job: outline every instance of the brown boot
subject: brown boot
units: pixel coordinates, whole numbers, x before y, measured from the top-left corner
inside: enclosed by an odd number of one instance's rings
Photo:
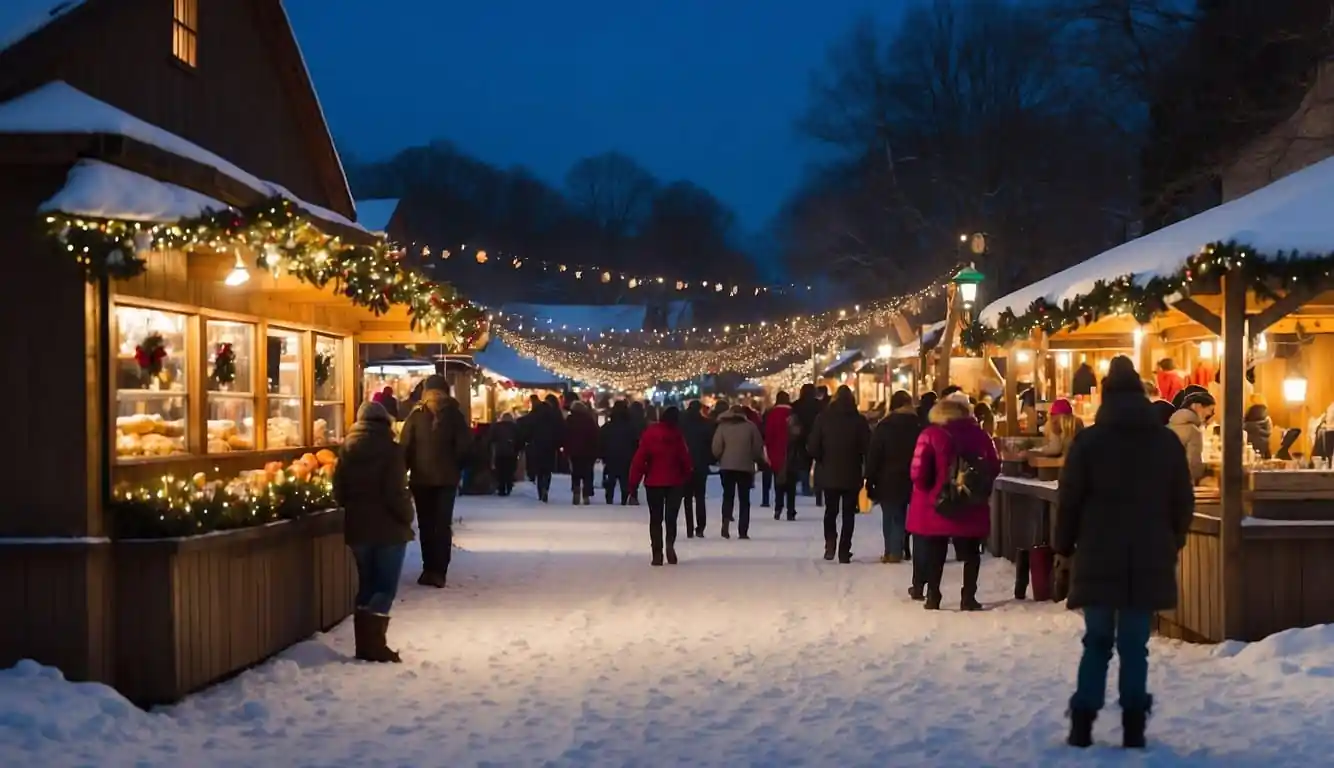
[[[370,660],[369,656],[371,645],[367,635],[368,625],[367,618],[369,614],[363,609],[357,609],[354,616],[355,658],[359,660]]]
[[[367,654],[357,656],[367,661],[385,663],[401,663],[402,659],[398,653],[387,646],[387,631],[390,620],[389,616],[366,613],[366,634],[368,643]]]

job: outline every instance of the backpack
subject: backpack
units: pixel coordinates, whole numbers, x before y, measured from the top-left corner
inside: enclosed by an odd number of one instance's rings
[[[936,501],[936,512],[944,518],[956,517],[969,507],[982,503],[988,503],[992,492],[995,476],[985,465],[984,457],[977,455],[968,455],[952,449],[954,456],[946,468],[946,477]]]

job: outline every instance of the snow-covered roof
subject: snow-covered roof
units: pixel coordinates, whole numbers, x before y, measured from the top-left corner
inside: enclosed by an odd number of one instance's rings
[[[84,0],[3,0],[0,4],[0,51],[3,51],[39,31],[53,21],[81,5]]]
[[[474,354],[473,359],[479,365],[520,386],[563,385],[568,380],[542,367],[532,358],[526,357],[493,335],[484,350]]]
[[[1110,250],[995,301],[984,308],[979,317],[982,322],[993,326],[1005,308],[1022,315],[1037,298],[1058,304],[1090,291],[1097,282],[1133,274],[1137,283],[1176,274],[1188,260],[1210,243],[1234,241],[1257,249],[1260,255],[1272,255],[1279,251],[1326,254],[1334,249],[1334,157],[1292,174],[1254,192]]]
[[[899,359],[915,358],[919,356],[923,340],[924,338],[929,347],[937,340],[946,325],[946,321],[940,321],[926,327],[922,335],[910,342],[894,349],[893,357]]]
[[[77,162],[68,172],[65,186],[40,207],[39,211],[56,211],[98,218],[138,221],[167,222],[200,215],[209,210],[221,210],[229,207],[217,200],[180,186],[159,181],[108,163],[91,159],[84,159]]]
[[[843,368],[858,360],[863,356],[863,352],[859,349],[845,349],[827,366],[823,370],[821,376],[827,378],[842,372]]]
[[[643,330],[648,313],[647,305],[624,304],[614,305],[556,305],[521,303],[506,303],[499,308],[501,312],[535,319],[540,326],[555,330],[580,330],[599,331],[622,330],[638,331]],[[667,304],[667,326],[671,329],[678,329],[690,320],[690,301],[674,301]]]
[[[119,135],[149,144],[171,153],[214,168],[223,174],[267,196],[279,195],[292,201],[311,215],[324,220],[357,229],[364,229],[335,211],[305,202],[280,185],[260,179],[220,156],[185,139],[144,121],[87,94],[62,81],[52,81],[0,105],[0,133],[78,133]]]
[[[366,229],[375,232],[385,232],[391,218],[398,207],[399,199],[395,198],[360,200],[354,202],[357,216],[357,223]]]

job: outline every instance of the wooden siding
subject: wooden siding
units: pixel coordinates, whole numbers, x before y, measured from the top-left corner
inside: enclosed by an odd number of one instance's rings
[[[1252,641],[1286,629],[1334,622],[1334,529],[1329,526],[1244,526],[1243,531],[1243,571],[1242,616],[1243,636],[1234,639]]]
[[[186,67],[172,56],[172,0],[88,0],[83,6],[39,33],[0,54],[0,100],[6,100],[52,80],[62,80],[92,96],[214,152],[260,178],[280,183],[304,200],[334,210],[352,219],[355,215],[339,163],[278,0],[233,0],[200,3],[198,68]]]
[[[332,627],[351,613],[356,581],[353,561],[342,540],[342,512],[330,512],[303,520],[185,540],[126,542],[116,544],[117,640],[116,688],[139,705],[169,702],[258,663],[314,633]]]
[[[1009,482],[1004,478],[1000,478],[992,498],[992,527],[987,550],[995,556],[1002,557],[1013,562],[1019,550],[1051,543],[1051,531],[1054,524],[1055,491],[1041,487]]]
[[[113,672],[113,633],[111,548],[109,543],[23,544],[0,541],[0,615],[4,616],[0,633],[0,669],[26,658],[60,668],[67,678],[75,680],[110,680]]]
[[[1156,617],[1155,628],[1163,636],[1194,642],[1217,642],[1223,638],[1223,601],[1221,571],[1221,551],[1218,519],[1196,514],[1185,546],[1178,554],[1177,575],[1178,605],[1174,610],[1160,612]]]

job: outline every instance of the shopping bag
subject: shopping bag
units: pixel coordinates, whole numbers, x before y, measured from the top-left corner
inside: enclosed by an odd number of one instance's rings
[[[858,510],[860,514],[870,514],[872,507],[872,502],[868,494],[867,490],[864,485],[859,493],[858,502]]]

